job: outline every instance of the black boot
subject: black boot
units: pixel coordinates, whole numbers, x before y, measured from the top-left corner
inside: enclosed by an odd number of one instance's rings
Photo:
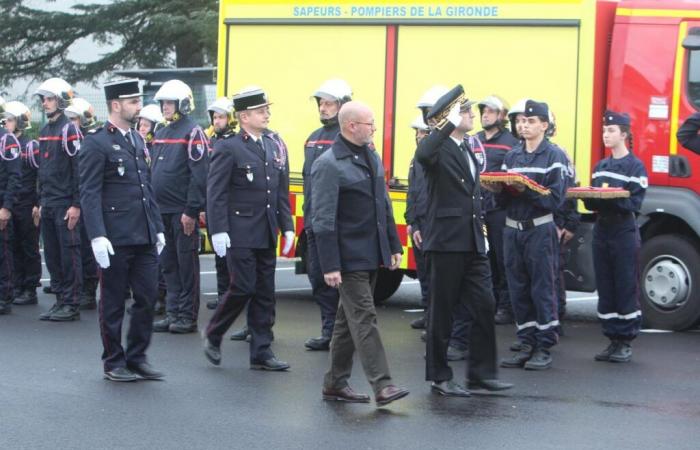
[[[630,361],[632,356],[632,352],[631,348],[630,341],[626,340],[620,340],[614,352],[610,354],[609,359],[610,362],[617,362],[621,363]]]
[[[325,351],[329,350],[331,339],[329,336],[323,335],[318,337],[313,338],[309,338],[303,345],[309,350],[316,351]]]
[[[80,314],[78,305],[70,305],[64,304],[59,307],[56,311],[49,316],[49,321],[65,322],[72,321],[80,319]]]
[[[534,353],[530,359],[523,365],[526,370],[545,370],[550,368],[552,363],[552,358],[548,349],[538,348]]]
[[[153,322],[153,332],[169,332],[170,325],[176,322],[176,317],[171,315],[167,315],[163,319]]]
[[[239,341],[249,341],[250,337],[250,332],[247,326],[245,326],[240,330],[235,332],[230,335],[230,340]]]
[[[191,319],[181,318],[172,323],[169,326],[169,332],[176,334],[181,334],[192,333],[197,331],[197,323]]]
[[[526,362],[530,360],[533,355],[534,350],[532,346],[528,344],[522,343],[519,351],[511,356],[511,358],[501,360],[500,366],[504,368],[522,368]]]
[[[608,346],[602,351],[594,356],[595,361],[610,361],[610,355],[615,352],[619,344],[618,340],[611,340]]]
[[[221,296],[218,296],[218,297],[208,300],[206,304],[207,309],[211,310],[215,310],[218,306],[221,300]]]
[[[53,314],[59,309],[60,305],[58,301],[56,301],[51,307],[50,309],[39,315],[39,320],[45,321],[50,320],[51,315]]]
[[[509,309],[505,308],[499,308],[496,312],[494,319],[495,324],[499,325],[514,324],[514,318],[512,313]]]
[[[410,323],[411,328],[416,329],[421,329],[421,330],[426,328],[426,320],[425,316],[421,316],[420,318],[416,319],[411,322]]]
[[[16,305],[33,305],[38,303],[38,299],[37,296],[35,288],[34,290],[25,290],[12,301]]]

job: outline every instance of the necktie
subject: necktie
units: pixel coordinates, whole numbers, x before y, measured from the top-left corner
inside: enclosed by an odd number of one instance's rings
[[[463,141],[459,146],[467,162],[468,168],[468,174],[472,183],[474,180],[474,176],[472,172],[472,168],[473,162],[470,155],[466,145]]]
[[[136,148],[136,143],[134,137],[132,133],[132,130],[128,130],[126,134],[126,136],[128,140],[134,149]]]
[[[260,152],[264,160],[265,156],[265,149],[263,139],[261,136],[257,141],[256,139],[256,144],[258,145],[259,149]]]

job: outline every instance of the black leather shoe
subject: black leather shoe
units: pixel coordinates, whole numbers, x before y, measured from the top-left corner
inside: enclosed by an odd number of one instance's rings
[[[618,345],[614,352],[609,356],[609,361],[621,363],[630,361],[632,356],[632,351],[630,343],[627,341],[619,341]]]
[[[349,386],[347,386],[341,389],[331,389],[323,388],[322,392],[322,396],[323,400],[330,401],[336,401],[352,403],[369,403],[370,399],[369,395],[355,393]]]
[[[468,384],[468,388],[473,390],[482,389],[493,392],[497,391],[501,391],[511,389],[514,385],[511,383],[502,382],[496,379],[489,380],[469,380]]]
[[[204,343],[204,353],[208,361],[213,364],[217,366],[221,364],[221,356],[220,347],[215,346],[210,342],[208,338],[205,338]]]
[[[505,309],[497,309],[494,319],[495,324],[500,325],[513,324],[514,322],[513,314],[509,310]]]
[[[510,345],[509,349],[514,352],[518,352],[521,351],[523,343],[519,341],[515,341]]]
[[[414,329],[421,329],[421,330],[426,328],[426,321],[425,316],[421,316],[421,317],[410,322],[410,327]]]
[[[398,387],[393,385],[389,385],[380,390],[375,396],[375,400],[378,406],[384,406],[392,402],[400,399],[407,396],[409,393],[408,389]]]
[[[131,382],[136,381],[140,378],[128,369],[124,367],[119,367],[108,371],[104,371],[104,378],[111,381],[120,382]]]
[[[235,332],[230,335],[230,340],[239,341],[249,341],[250,339],[250,332],[247,326],[246,326],[240,330]]]
[[[325,351],[329,350],[331,338],[324,336],[320,336],[315,338],[310,338],[303,344],[308,350],[317,351]]]
[[[552,358],[550,354],[549,350],[540,348],[534,351],[534,353],[530,359],[523,365],[526,370],[545,370],[550,368],[552,364]]]
[[[443,396],[452,397],[469,397],[471,396],[470,392],[458,384],[452,381],[445,381],[441,382],[431,382],[431,390],[436,393]]]
[[[453,346],[448,346],[447,353],[447,361],[456,361],[465,360],[468,356],[470,350],[461,350]]]
[[[165,374],[155,369],[148,363],[144,362],[139,364],[127,364],[127,368],[134,374],[143,379],[148,380],[159,380],[165,377]]]
[[[169,325],[169,330],[171,333],[180,334],[192,333],[197,331],[197,323],[190,319],[181,319],[183,318],[177,320]]]
[[[41,320],[45,321],[49,320],[51,315],[57,311],[60,306],[57,301],[56,303],[54,303],[50,309],[39,315],[39,320]]]
[[[153,322],[153,332],[168,332],[171,324],[175,323],[177,319],[173,316],[169,315],[160,320]]]
[[[50,285],[48,286],[43,287],[43,292],[47,294],[54,294],[56,293],[52,288]]]
[[[285,371],[290,368],[290,365],[286,362],[278,360],[276,357],[272,357],[264,361],[259,361],[255,360],[251,361],[250,365],[250,369],[256,370],[279,371]]]
[[[528,344],[523,343],[520,350],[516,353],[511,356],[511,358],[501,360],[500,366],[504,368],[522,368],[528,360],[532,357],[534,350],[532,346]]]
[[[207,301],[206,305],[207,309],[211,310],[215,310],[218,307],[219,303],[219,298],[217,297],[218,298],[214,298]]]
[[[78,320],[80,319],[80,314],[78,306],[74,305],[68,305],[64,304],[59,307],[55,312],[50,315],[49,320],[52,321],[64,322]]]
[[[595,361],[602,361],[606,362],[610,360],[610,355],[615,352],[619,344],[617,340],[611,340],[610,344],[602,351],[594,356]]]
[[[12,313],[11,312],[11,302],[0,302],[0,315],[4,315]]]
[[[36,291],[22,291],[18,296],[13,299],[13,304],[18,305],[34,305],[38,303],[38,299]]]

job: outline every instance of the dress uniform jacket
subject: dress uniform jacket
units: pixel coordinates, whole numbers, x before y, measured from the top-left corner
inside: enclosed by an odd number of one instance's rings
[[[305,218],[309,221],[307,228],[311,229],[311,213],[312,198],[311,187],[311,169],[313,164],[320,155],[330,148],[340,131],[339,123],[335,123],[324,126],[314,131],[307,139],[304,145],[304,164],[302,173],[304,181],[303,189],[304,195],[303,213]]]
[[[76,144],[79,138],[78,130],[72,124],[68,126],[68,132],[64,139],[63,133],[64,127],[71,122],[62,112],[60,116],[53,122],[49,122],[41,129],[39,139],[40,144],[39,183],[40,198],[41,206],[65,208],[72,206],[80,208],[78,161],[75,155],[80,148]],[[69,150],[64,149],[64,140],[67,146]]]
[[[86,136],[80,156],[81,201],[83,206],[83,214],[88,236],[91,240],[100,236],[106,236],[114,246],[122,246],[155,244],[157,240],[156,234],[164,231],[159,208],[150,181],[150,171],[145,157],[143,140],[134,137],[135,149],[114,125],[107,123],[105,126],[92,131]]]
[[[290,209],[289,196],[289,166],[286,147],[278,135],[269,131],[264,132],[263,137],[265,152],[247,132],[243,131],[237,135],[217,140],[212,156],[211,167],[207,184],[208,229],[211,235],[222,232],[228,232],[231,240],[231,247],[260,249],[273,248],[277,245],[277,236],[280,230],[284,232],[294,230]]]
[[[420,142],[416,154],[416,159],[426,170],[428,207],[423,225],[423,250],[428,251],[451,252],[464,252],[471,251],[485,254],[485,246],[479,177],[479,165],[470,148],[467,153],[475,168],[476,180],[470,180],[471,174],[468,162],[463,151],[449,136],[456,126],[448,122],[442,129],[435,130]]]
[[[312,168],[313,198],[312,225],[318,248],[323,274],[332,272],[375,271],[381,266],[391,266],[391,254],[403,253],[397,232],[390,200],[387,193],[382,162],[376,152],[367,146],[357,147],[338,135],[331,148],[317,159]],[[367,162],[363,156],[362,152],[366,152]]]
[[[151,164],[153,187],[161,214],[178,214],[183,213],[192,218],[197,218],[200,211],[204,211],[206,195],[206,184],[208,165],[207,144],[198,137],[191,137],[192,130],[197,126],[189,116],[182,117],[157,131],[151,152]],[[188,147],[192,142],[191,157]]]

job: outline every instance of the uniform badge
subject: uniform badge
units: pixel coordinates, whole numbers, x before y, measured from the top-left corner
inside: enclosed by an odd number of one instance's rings
[[[246,168],[246,177],[248,181],[252,183],[254,179],[254,175],[249,165],[247,165]]]
[[[121,149],[120,145],[116,144],[112,145],[112,148],[115,150],[121,150]]]
[[[121,159],[119,159],[119,164],[117,168],[117,173],[118,171],[119,176],[124,176],[125,170],[125,168],[123,164],[123,160]]]
[[[482,152],[474,152],[474,155],[476,159],[480,166],[484,166],[484,156]]]
[[[79,151],[81,147],[81,144],[79,140],[75,140],[77,141],[74,141],[74,147],[76,151]]]

